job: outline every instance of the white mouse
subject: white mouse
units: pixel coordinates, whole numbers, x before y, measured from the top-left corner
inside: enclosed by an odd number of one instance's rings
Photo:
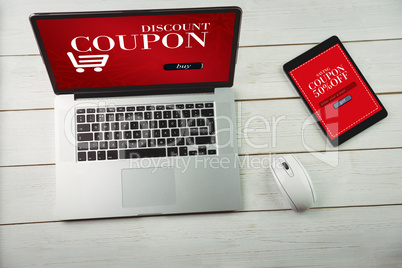
[[[300,212],[307,210],[316,202],[316,196],[314,188],[309,175],[301,163],[292,155],[284,155],[278,156],[272,161],[270,168],[277,183],[279,188],[283,195],[289,202],[293,210]]]

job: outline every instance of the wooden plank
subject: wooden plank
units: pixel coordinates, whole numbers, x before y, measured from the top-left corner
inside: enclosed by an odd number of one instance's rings
[[[323,152],[340,150],[402,147],[402,140],[398,138],[402,134],[399,126],[402,119],[402,114],[398,112],[399,108],[398,100],[402,95],[397,94],[395,95],[386,95],[380,96],[380,99],[388,111],[390,115],[385,119],[336,148],[330,145],[320,128],[313,120],[305,105],[299,99],[289,100],[253,101],[239,102],[237,107],[239,116],[237,123],[238,131],[237,135],[238,139],[239,153],[244,154],[277,153],[288,152]]]
[[[298,97],[296,92],[282,71],[282,65],[289,60],[312,47],[314,45],[302,45],[298,46],[263,47],[245,48],[240,49],[237,67],[235,75],[235,84],[233,88],[237,100]],[[0,57],[0,67],[3,74],[0,83],[0,110],[47,108],[53,107],[54,94],[44,66],[39,56],[12,56],[10,57]],[[399,82],[399,78],[402,71],[401,60],[402,62],[402,40],[388,41],[364,42],[344,44],[345,45],[376,93],[391,93],[402,92]]]
[[[0,263],[1,267],[78,267],[105,267],[152,266],[191,267],[195,266],[266,267],[399,267],[402,261],[402,224],[402,206],[332,209],[317,209],[301,214],[290,211],[234,213],[176,216],[169,216],[83,221],[0,226],[2,256]]]
[[[310,175],[315,187],[318,201],[313,207],[317,208],[330,207],[379,205],[392,204],[402,204],[402,197],[399,192],[402,187],[402,167],[399,162],[402,157],[402,149],[387,150],[349,151],[337,153],[332,151],[329,157],[338,159],[338,164],[334,167],[309,154],[297,154],[298,159],[303,163]],[[2,207],[0,217],[0,224],[9,224],[54,221],[58,220],[55,214],[55,190],[56,186],[54,165],[44,166],[6,167],[0,168],[0,196]],[[289,209],[291,208],[281,195],[269,169],[269,165],[272,160],[272,155],[260,155],[256,156],[240,156],[239,161],[241,178],[243,205],[242,211],[255,211]]]
[[[334,1],[268,1],[263,0],[250,2],[240,1],[220,1],[206,0],[197,4],[192,1],[177,0],[173,1],[153,0],[134,1],[126,0],[87,1],[83,2],[75,0],[69,1],[33,1],[25,0],[17,3],[12,1],[2,1],[2,21],[0,47],[0,55],[16,55],[37,54],[38,50],[28,20],[30,14],[36,12],[107,10],[118,10],[141,9],[183,7],[239,5],[244,11],[240,41],[241,46],[305,43],[320,42],[334,33],[338,34],[343,40],[362,40],[402,38],[402,16],[402,5],[401,1],[388,0],[379,2],[375,0],[360,1],[356,0],[345,4]]]
[[[402,140],[398,137],[402,136],[402,106],[398,104],[402,101],[402,94],[384,95],[380,98],[390,113],[389,117],[345,143],[338,148],[328,147],[325,136],[314,122],[302,131],[304,122],[308,122],[310,115],[303,103],[299,99],[252,101],[241,102],[237,103],[237,110],[239,115],[237,121],[238,131],[237,135],[240,154],[259,154],[293,152],[309,152],[339,150],[402,147]],[[54,116],[52,110],[40,110],[38,111],[13,111],[0,113],[0,121],[3,125],[0,129],[1,145],[0,166],[17,165],[44,164],[54,163],[55,156],[54,147]]]

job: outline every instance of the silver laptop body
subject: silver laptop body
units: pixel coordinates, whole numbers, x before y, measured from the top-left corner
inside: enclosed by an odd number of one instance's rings
[[[241,9],[234,7],[216,8],[149,11],[132,11],[44,14],[31,14],[31,21],[41,52],[55,91],[58,94],[55,99],[57,215],[64,220],[94,218],[154,215],[237,210],[241,207],[240,183],[237,159],[236,120],[234,96],[229,84],[233,83],[234,68],[237,46]],[[223,83],[192,83],[150,86],[116,87],[116,92],[108,89],[78,91],[67,94],[59,94],[55,75],[49,50],[43,40],[44,34],[38,26],[40,20],[53,19],[88,18],[103,16],[110,18],[156,14],[160,16],[167,15],[208,14],[234,12],[236,16],[230,66],[231,70],[229,79]],[[93,59],[89,58],[89,63],[81,62],[84,72],[90,72]],[[70,55],[64,55],[68,63],[79,71]],[[187,70],[168,70],[172,72],[186,72]],[[105,75],[107,65],[102,66]]]

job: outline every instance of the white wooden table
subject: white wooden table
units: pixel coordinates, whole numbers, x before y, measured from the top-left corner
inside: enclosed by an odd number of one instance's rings
[[[189,267],[194,266],[257,267],[402,267],[402,2],[397,0],[312,1],[178,1],[148,0],[144,1],[116,0],[95,1],[1,0],[0,7],[0,267],[129,267],[156,266]],[[55,216],[55,166],[53,108],[54,96],[28,21],[29,14],[36,12],[137,9],[237,5],[244,9],[234,89],[236,95],[238,112],[238,135],[241,169],[243,208],[239,212],[60,222]],[[282,64],[334,34],[338,35],[389,112],[389,117],[337,148],[326,147],[325,138],[316,125],[307,126],[302,136],[302,126],[309,117],[309,113],[282,71]],[[314,208],[304,213],[294,213],[282,198],[267,167],[272,156],[279,153],[294,153],[309,171],[319,199]]]

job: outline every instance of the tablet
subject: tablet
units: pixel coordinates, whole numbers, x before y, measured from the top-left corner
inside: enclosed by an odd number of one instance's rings
[[[379,121],[387,116],[387,112],[358,68],[340,41],[338,37],[333,36],[282,66],[288,77],[328,138],[333,146],[337,146]]]

